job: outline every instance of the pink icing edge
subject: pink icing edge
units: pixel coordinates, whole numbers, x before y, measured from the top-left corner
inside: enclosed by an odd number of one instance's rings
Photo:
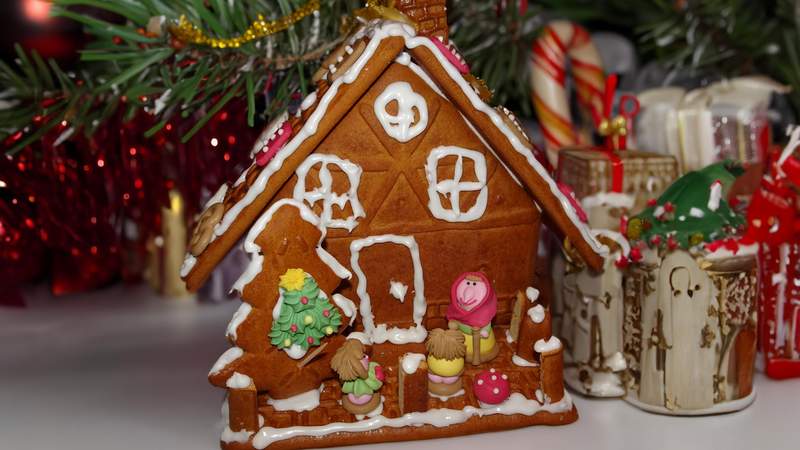
[[[465,74],[470,72],[469,66],[459,60],[445,44],[436,37],[429,37],[429,38],[448,60],[460,73]]]
[[[284,147],[289,140],[292,134],[292,128],[288,121],[281,125],[280,130],[284,130],[283,134],[279,134],[276,132],[274,136],[267,142],[265,149],[258,153],[256,157],[256,161],[259,166],[263,166],[269,163],[279,150]]]

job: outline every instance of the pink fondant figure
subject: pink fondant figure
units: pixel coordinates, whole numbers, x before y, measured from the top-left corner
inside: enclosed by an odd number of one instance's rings
[[[465,335],[466,357],[474,366],[492,360],[499,351],[492,328],[491,323],[496,313],[497,301],[495,293],[488,278],[482,272],[468,272],[459,276],[452,285],[451,292],[451,301],[446,314],[450,329],[458,329]],[[475,348],[480,350],[474,353]]]

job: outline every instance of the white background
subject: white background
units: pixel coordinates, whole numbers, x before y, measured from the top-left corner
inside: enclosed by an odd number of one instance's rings
[[[90,294],[52,299],[42,286],[28,292],[29,307],[25,309],[0,308],[0,450],[50,449],[69,450],[205,450],[218,448],[222,391],[207,384],[207,370],[228,345],[224,337],[225,327],[240,301],[232,301],[221,305],[199,304],[192,298],[168,299],[156,297],[148,288],[118,286]],[[776,382],[759,375],[756,379],[756,403],[742,412],[719,416],[686,418],[661,416],[643,412],[619,400],[590,400],[574,394],[580,417],[578,423],[560,427],[540,427],[442,440],[384,444],[372,447],[380,450],[473,449],[509,450],[516,449],[669,449],[673,450],[708,449],[800,449],[800,379]]]

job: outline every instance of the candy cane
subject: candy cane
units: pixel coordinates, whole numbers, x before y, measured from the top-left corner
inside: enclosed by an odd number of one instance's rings
[[[530,63],[531,75],[532,100],[540,122],[550,162],[556,164],[558,150],[566,146],[584,143],[574,127],[570,117],[566,86],[566,68],[567,56],[570,61],[579,104],[590,113],[595,121],[602,112],[602,102],[605,79],[599,54],[586,29],[569,21],[553,21],[546,26],[541,35],[533,44]]]

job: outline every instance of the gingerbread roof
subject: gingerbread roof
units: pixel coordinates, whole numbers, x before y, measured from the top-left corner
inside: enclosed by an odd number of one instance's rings
[[[256,159],[231,188],[223,186],[207,205],[224,201],[224,215],[213,228],[211,243],[200,252],[187,253],[181,273],[190,290],[198,290],[214,268],[247,231],[302,162],[309,156],[388,66],[395,61],[407,63],[412,58],[421,70],[417,74],[454,104],[514,178],[522,184],[560,232],[568,237],[590,267],[600,269],[607,249],[597,242],[585,224],[581,222],[570,202],[534,155],[532,145],[512,115],[503,108],[493,108],[482,99],[480,86],[470,81],[465,64],[454,48],[433,37],[419,36],[412,27],[396,22],[376,20],[364,25],[328,57],[316,75],[318,88],[303,101],[299,113],[287,122],[277,121],[266,130],[255,146],[258,151],[266,142],[290,131],[290,137],[279,150],[258,163]]]

